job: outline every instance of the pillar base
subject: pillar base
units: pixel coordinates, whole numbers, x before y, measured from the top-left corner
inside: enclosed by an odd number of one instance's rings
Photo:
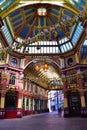
[[[5,118],[9,119],[16,118],[21,118],[22,116],[22,111],[16,110],[6,110]]]
[[[81,108],[81,117],[87,117],[87,108],[85,107],[83,108]]]
[[[64,117],[69,117],[70,116],[69,112],[69,108],[64,108]]]
[[[5,110],[0,110],[0,119],[4,119],[5,117]]]

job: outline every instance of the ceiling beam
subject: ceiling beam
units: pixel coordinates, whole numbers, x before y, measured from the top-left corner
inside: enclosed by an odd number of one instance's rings
[[[32,13],[32,15],[29,19],[25,21],[24,19],[23,22],[20,27],[20,28],[21,29],[16,32],[15,33],[16,36],[18,36],[26,25],[29,24],[29,20],[30,21],[36,16],[36,12],[34,13]]]

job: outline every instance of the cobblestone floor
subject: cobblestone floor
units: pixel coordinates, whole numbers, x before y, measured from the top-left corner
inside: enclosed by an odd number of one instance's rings
[[[0,130],[87,130],[87,118],[77,118],[79,117],[73,118],[65,118],[62,116],[63,117],[58,116],[57,112],[51,112],[53,113],[48,113],[40,114],[32,115],[21,118],[13,119],[0,119]]]

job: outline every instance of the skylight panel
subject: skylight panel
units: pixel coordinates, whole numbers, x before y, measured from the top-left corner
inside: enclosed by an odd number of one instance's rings
[[[60,52],[59,48],[56,48],[55,53],[60,53]]]
[[[62,40],[61,38],[62,43],[66,42],[65,41],[64,37]]]
[[[70,47],[68,43],[64,44],[66,45],[67,50],[70,50]]]
[[[69,38],[65,37],[65,42],[69,40],[67,39]]]
[[[87,45],[87,40],[85,40],[83,44],[83,45]]]
[[[3,1],[3,3],[5,3],[1,8],[1,10],[4,10],[8,8],[15,0],[11,0],[7,2]]]
[[[70,41],[68,44],[70,48],[71,49],[72,49],[72,45]]]
[[[18,37],[16,40],[18,42],[22,43],[23,41],[24,40]]]
[[[1,5],[5,2],[7,1],[5,0],[0,0],[0,5]]]
[[[68,38],[66,36],[64,39],[63,37],[60,41],[59,39],[59,44],[62,44],[68,41]]]
[[[65,47],[65,43],[63,46],[66,53],[67,50],[66,45]]]
[[[81,6],[85,6],[86,3],[82,0],[70,0],[70,3],[74,5],[75,7],[81,11],[82,9],[83,11],[83,7]]]
[[[80,36],[83,29],[82,25],[81,27],[81,22],[78,23],[80,24],[78,24],[76,29],[73,35],[72,40],[73,45],[75,45],[77,43],[79,36]]]
[[[12,44],[13,40],[11,35],[9,31],[5,22],[3,21],[4,22],[4,26],[1,27],[3,28],[1,28],[9,44]]]
[[[64,53],[65,52],[63,46],[60,46],[61,51]]]
[[[72,28],[70,35],[71,38],[72,36],[76,26],[76,23]]]
[[[82,0],[75,0],[76,2],[81,4],[84,5],[85,5],[85,2]]]
[[[59,40],[59,44],[62,44],[62,42],[63,41]]]
[[[22,46],[20,50],[21,54],[23,52],[24,46]]]

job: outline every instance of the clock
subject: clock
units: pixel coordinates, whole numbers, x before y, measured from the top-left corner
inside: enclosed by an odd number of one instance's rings
[[[16,58],[12,58],[11,63],[13,66],[17,66],[17,59]]]

